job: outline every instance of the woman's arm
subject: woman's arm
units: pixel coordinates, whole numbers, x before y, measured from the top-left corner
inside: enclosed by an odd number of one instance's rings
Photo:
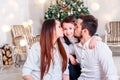
[[[32,78],[39,78],[40,75],[35,72],[37,71],[38,73],[40,69],[39,68],[40,64],[39,66],[40,60],[40,49],[38,45],[40,44],[38,43],[34,44],[31,48],[31,49],[28,50],[28,53],[27,58],[23,66],[22,71],[22,75],[24,80],[35,80]],[[33,74],[35,75],[32,75]]]
[[[69,78],[69,74],[63,74],[63,76],[62,80],[71,80]]]
[[[34,78],[33,77],[29,75],[25,75],[24,77],[23,75],[23,80],[34,80]]]

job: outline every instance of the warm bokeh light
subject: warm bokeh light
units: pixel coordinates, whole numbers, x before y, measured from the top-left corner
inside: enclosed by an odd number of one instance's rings
[[[9,20],[11,20],[15,17],[13,13],[10,13],[8,17]]]
[[[98,3],[94,3],[91,5],[91,9],[94,11],[95,11],[99,10],[100,6]]]
[[[45,3],[45,0],[39,0],[40,3]]]
[[[6,25],[2,26],[2,31],[5,32],[9,32],[11,30],[10,26]]]
[[[27,43],[28,42],[24,39],[21,39],[20,42],[20,46],[25,46]]]
[[[28,24],[31,25],[33,24],[33,22],[30,18],[30,20],[28,20]]]
[[[29,24],[26,22],[24,22],[23,25],[26,29],[27,28]]]
[[[56,4],[56,0],[51,0],[52,5],[55,5]]]

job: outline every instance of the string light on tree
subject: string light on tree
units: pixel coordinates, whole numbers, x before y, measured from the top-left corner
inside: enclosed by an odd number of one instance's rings
[[[45,14],[44,18],[47,19],[55,18],[61,21],[61,20],[67,16],[68,16],[73,14],[77,19],[79,15],[82,14],[89,14],[88,8],[84,6],[84,2],[80,0],[56,0],[56,4],[54,5],[52,5],[49,7],[47,12],[45,12]]]

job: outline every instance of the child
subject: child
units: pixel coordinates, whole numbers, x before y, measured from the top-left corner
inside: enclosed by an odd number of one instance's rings
[[[64,18],[61,23],[62,29],[63,27],[64,38],[62,40],[63,43],[67,44],[68,48],[69,47],[73,46],[71,44],[77,43],[81,41],[79,39],[74,37],[74,28],[76,25],[76,20],[74,16],[69,16],[65,18]],[[80,64],[78,62],[77,64],[76,57],[75,55],[69,55],[68,53],[69,62],[68,69],[63,73],[66,74],[67,74],[67,76],[65,75],[63,76],[63,80],[69,80],[65,78],[67,77],[68,79],[68,73],[70,77],[70,80],[78,80],[76,79],[80,76],[81,72]],[[99,37],[93,37],[89,45],[89,48],[94,48],[95,44],[96,44],[96,40],[101,40],[101,38]],[[67,70],[69,69],[69,74]],[[71,52],[70,49],[69,51]]]
[[[69,47],[71,43],[72,44],[79,42],[79,40],[78,39],[74,37],[74,30],[75,22],[76,20],[74,16],[69,16],[65,18],[64,18],[61,23],[61,25],[63,29],[64,37],[62,41],[62,42],[67,44]],[[68,73],[67,69],[64,73],[65,74],[69,74],[70,77],[70,80],[77,80],[77,79],[80,75],[81,71],[80,73],[80,67],[76,61],[75,59],[75,55],[69,55],[69,60],[70,58],[68,69],[69,69],[69,73]],[[65,75],[63,76],[63,80],[67,79],[65,78],[69,76]]]

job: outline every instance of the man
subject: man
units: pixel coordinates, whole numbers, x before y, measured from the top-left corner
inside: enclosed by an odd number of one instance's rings
[[[91,49],[90,50],[88,44],[89,44],[92,37],[96,32],[97,31],[98,23],[97,19],[94,16],[90,15],[80,15],[79,19],[78,19],[76,28],[75,29],[75,36],[79,38],[81,41],[75,45],[74,44],[75,51],[74,49],[75,53],[75,54],[79,63],[81,63],[81,74],[79,78],[77,79],[80,80],[118,80],[117,72],[113,61],[112,54],[111,50],[110,50],[106,44],[100,41],[97,41],[96,44],[95,48]]]

